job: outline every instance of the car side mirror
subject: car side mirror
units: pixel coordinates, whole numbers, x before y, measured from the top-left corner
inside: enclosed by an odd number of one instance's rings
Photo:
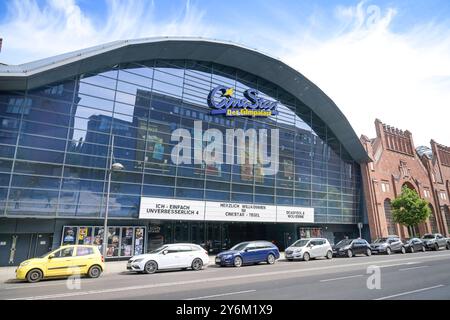
[[[54,255],[50,255],[49,254],[48,259],[53,259],[54,257]]]
[[[168,254],[168,250],[164,250],[162,253],[163,255],[167,255]]]
[[[245,248],[244,251],[244,252],[248,252],[249,250],[249,248]]]

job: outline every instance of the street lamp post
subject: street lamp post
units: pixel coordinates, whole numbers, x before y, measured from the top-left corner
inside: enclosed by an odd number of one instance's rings
[[[115,171],[119,171],[124,169],[123,165],[117,162],[113,164],[114,148],[114,135],[112,135],[111,147],[111,151],[108,163],[108,178],[107,193],[105,213],[104,220],[104,231],[103,237],[103,255],[106,259],[107,254],[108,236],[108,215],[109,207],[110,189],[112,172]]]

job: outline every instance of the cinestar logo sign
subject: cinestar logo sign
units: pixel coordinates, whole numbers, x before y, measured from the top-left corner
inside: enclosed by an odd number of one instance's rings
[[[261,117],[266,117],[278,114],[277,108],[278,102],[265,99],[258,96],[259,92],[254,89],[248,89],[243,94],[245,98],[244,99],[240,99],[233,97],[234,89],[223,86],[217,86],[208,94],[208,104],[210,108],[212,108],[211,114],[215,115],[219,114],[223,114],[227,116],[238,116]]]

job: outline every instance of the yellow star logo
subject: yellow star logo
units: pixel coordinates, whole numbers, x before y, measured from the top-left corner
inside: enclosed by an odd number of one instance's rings
[[[221,96],[227,97],[231,97],[233,95],[234,91],[234,89],[232,88],[228,88],[224,94]]]

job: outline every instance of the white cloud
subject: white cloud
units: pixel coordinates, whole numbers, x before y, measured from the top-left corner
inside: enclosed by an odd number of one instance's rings
[[[103,21],[99,21],[83,12],[74,0],[48,0],[40,7],[35,0],[15,0],[8,4],[7,20],[0,24],[0,33],[4,39],[3,49],[0,57],[2,62],[12,64],[22,63],[50,56],[121,39],[130,39],[155,36],[175,36],[186,35],[209,36],[213,29],[202,23],[204,12],[187,1],[184,8],[180,8],[180,12],[173,16],[155,17],[155,7],[153,2],[138,0],[125,1],[115,0],[107,1],[107,12]]]
[[[327,16],[321,9],[315,9],[308,19],[301,22],[295,12],[289,12],[280,7],[273,7],[269,10],[274,20],[239,19],[239,10],[231,11],[223,23],[219,18],[209,22],[205,11],[189,1],[172,16],[157,17],[154,2],[112,0],[107,2],[107,12],[103,21],[82,11],[75,0],[47,0],[44,6],[38,6],[35,0],[14,0],[8,4],[7,20],[0,23],[0,33],[4,40],[0,61],[8,63],[22,63],[115,40],[154,36],[185,35],[211,37],[239,42],[277,56],[298,70],[315,83],[333,99],[347,117],[357,133],[375,137],[373,121],[376,117],[389,124],[412,131],[416,145],[427,144],[431,138],[450,146],[448,130],[450,91],[450,29],[447,21],[442,25],[433,23],[417,25],[406,32],[400,33],[392,31],[392,23],[397,17],[398,9],[377,7],[364,1],[355,6],[337,6],[334,17]]]
[[[428,145],[431,138],[450,146],[450,136],[448,128],[450,101],[450,30],[435,24],[417,26],[408,32],[401,34],[391,31],[392,22],[396,15],[396,10],[392,8],[381,10],[361,2],[357,7],[337,8],[336,13],[345,26],[341,32],[333,37],[324,41],[314,39],[298,41],[281,57],[287,62],[305,75],[333,99],[347,117],[357,133],[375,137],[375,131],[373,123],[375,118],[404,130],[408,129],[412,132],[416,145]]]

